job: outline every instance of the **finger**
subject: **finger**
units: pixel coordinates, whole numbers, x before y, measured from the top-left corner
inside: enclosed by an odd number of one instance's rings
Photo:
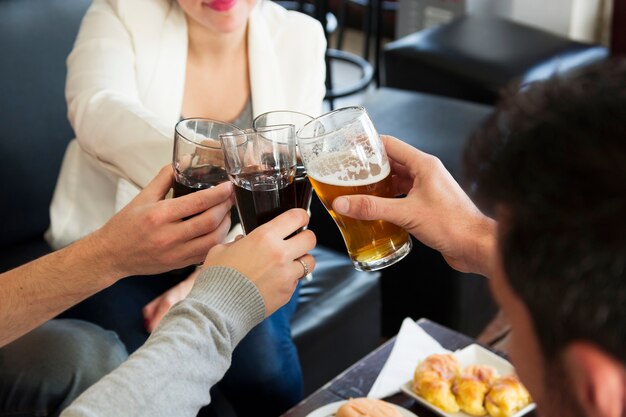
[[[309,221],[309,216],[305,210],[301,209],[291,209],[284,213],[283,213],[272,220],[260,226],[250,233],[250,235],[256,235],[260,234],[271,233],[280,238],[284,238],[290,235],[299,229],[307,225]]]
[[[413,164],[418,164],[425,157],[429,154],[424,153],[404,142],[391,136],[382,135],[381,138],[382,138],[388,157],[396,163],[407,167]]]
[[[306,254],[294,260],[292,268],[290,271],[291,276],[295,279],[298,280],[309,274],[313,272],[316,264],[314,258],[310,254]],[[300,261],[306,264],[307,268],[306,271]]]
[[[171,307],[171,304],[164,297],[159,304],[153,316],[149,321],[146,330],[151,333],[154,330]]]
[[[157,175],[137,196],[134,201],[138,202],[139,204],[143,204],[162,200],[169,191],[172,186],[174,175],[173,169],[171,165],[167,165],[162,168]]]
[[[168,205],[168,219],[172,221],[186,218],[202,212],[223,202],[230,199],[233,189],[232,183],[226,182],[205,190],[201,190],[191,194],[167,201]]]
[[[232,207],[232,202],[228,199],[196,216],[194,216],[180,223],[179,226],[183,231],[183,239],[186,241],[212,232],[221,225],[226,217],[230,218],[230,211]]]
[[[188,263],[186,264],[195,264],[202,263],[205,259],[209,250],[216,245],[221,244],[227,233],[230,228],[230,216],[225,216],[221,224],[211,233],[201,236],[191,240],[185,244],[179,249]]]
[[[162,297],[162,295],[157,297],[150,302],[146,305],[144,307],[142,310],[143,315],[144,319],[149,320],[154,314]]]
[[[310,251],[315,247],[316,243],[316,237],[314,233],[310,230],[306,230],[297,234],[289,239],[285,241],[285,256],[289,259],[296,259]]]
[[[402,203],[404,199],[378,197],[366,195],[353,195],[339,197],[334,200],[332,205],[333,209],[336,213],[348,216],[356,219],[365,220],[384,220],[396,224],[400,223],[401,215]]]

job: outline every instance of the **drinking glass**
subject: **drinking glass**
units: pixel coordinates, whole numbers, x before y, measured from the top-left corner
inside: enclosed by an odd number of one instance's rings
[[[256,117],[253,122],[253,128],[259,128],[280,125],[290,124],[294,126],[296,132],[314,118],[306,114],[293,111],[279,110],[264,113]],[[310,207],[312,196],[312,186],[308,179],[305,167],[304,167],[296,142],[296,154],[298,162],[295,177],[296,189],[297,207],[308,211]]]
[[[249,129],[239,133],[228,133],[220,136],[225,163],[225,167],[229,177],[235,186],[236,206],[246,234],[288,210],[297,207],[296,203],[295,178],[296,167],[295,134],[293,125],[281,125],[254,129]]]
[[[208,119],[193,118],[182,120],[176,124],[173,157],[173,165],[175,173],[174,191],[172,196],[179,197],[203,189],[211,187],[228,180],[225,168],[219,135],[234,132],[242,132],[239,128],[230,124]]]
[[[374,126],[363,107],[346,107],[326,114],[314,119],[298,131],[297,138],[304,163],[310,180],[318,196],[337,224],[341,232],[351,259],[356,269],[367,271],[382,269],[397,262],[410,252],[412,245],[409,235],[404,229],[383,220],[366,221],[358,220],[337,214],[332,209],[333,200],[342,195],[365,194],[383,197],[394,197],[389,162],[382,142]]]

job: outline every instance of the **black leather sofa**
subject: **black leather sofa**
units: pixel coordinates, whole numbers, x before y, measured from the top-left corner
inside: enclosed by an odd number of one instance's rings
[[[417,91],[488,104],[495,103],[502,89],[514,80],[526,83],[547,78],[557,74],[566,74],[608,58],[608,50],[602,46],[578,42],[502,18],[467,15],[446,24],[409,35],[386,45],[383,53],[384,61],[383,86]]]
[[[74,135],[67,120],[64,96],[65,60],[70,51],[82,17],[90,2],[86,0],[0,0],[0,144],[0,231],[0,273],[49,252],[50,249],[42,237],[49,224],[48,208],[66,145]],[[315,252],[317,267],[312,281],[304,283],[298,308],[292,324],[292,332],[300,354],[305,381],[305,391],[310,393],[378,345],[380,334],[380,295],[379,274],[356,272],[347,257],[319,247]]]

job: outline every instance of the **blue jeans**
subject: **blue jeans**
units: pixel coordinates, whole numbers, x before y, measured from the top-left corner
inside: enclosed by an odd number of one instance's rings
[[[290,302],[251,331],[234,350],[231,367],[218,385],[220,392],[229,400],[239,417],[259,416],[259,410],[263,410],[263,415],[279,415],[298,402],[303,398],[303,383],[298,354],[291,338],[290,321],[295,311],[298,299],[297,290]],[[142,308],[149,302],[188,276],[191,271],[186,269],[155,276],[144,276],[127,278],[84,301],[66,312],[61,316],[81,319],[95,323],[102,327],[116,332],[131,354],[144,343],[148,336],[144,326]]]
[[[52,320],[0,349],[0,416],[36,417],[56,416],[86,389],[122,363],[127,357],[127,352],[115,333],[103,329],[93,324],[76,320]]]

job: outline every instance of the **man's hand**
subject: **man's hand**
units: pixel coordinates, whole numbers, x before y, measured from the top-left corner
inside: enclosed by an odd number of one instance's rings
[[[155,179],[134,199],[99,230],[94,233],[91,240],[98,243],[101,248],[102,262],[108,262],[111,269],[119,278],[132,275],[151,275],[202,262],[210,248],[223,241],[230,227],[230,210],[233,204],[233,196],[232,185],[228,182],[206,190],[202,190],[179,198],[164,200],[172,185],[173,173],[171,166],[167,166],[161,170]]]
[[[345,196],[334,199],[333,209],[338,213],[362,220],[385,220],[404,228],[416,238],[428,246],[440,251],[451,267],[463,272],[474,272],[489,276],[495,248],[495,222],[482,214],[436,157],[422,152],[399,140],[389,136],[382,136],[392,169],[394,189],[397,195],[405,194],[407,198],[385,198],[361,195]]]
[[[308,224],[309,218],[307,212],[301,209],[292,209],[282,214],[271,221],[260,226],[246,236],[227,244],[217,245],[210,250],[203,266],[223,266],[233,268],[251,280],[257,287],[265,302],[266,312],[268,316],[289,301],[297,285],[299,279],[304,276],[304,268],[300,261],[306,263],[309,273],[315,269],[315,262],[312,256],[307,253],[316,246],[316,239],[314,233],[309,230],[303,231],[288,239],[294,232]]]

